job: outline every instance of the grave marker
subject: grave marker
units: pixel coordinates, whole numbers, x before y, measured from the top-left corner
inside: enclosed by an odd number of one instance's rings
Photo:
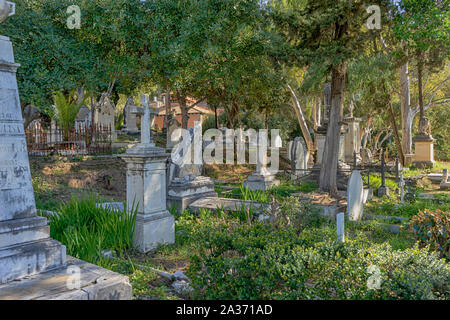
[[[345,215],[342,211],[342,213],[338,213],[336,216],[337,230],[337,240],[340,242],[344,243],[345,241]]]
[[[361,219],[363,212],[363,199],[364,201],[363,181],[360,173],[358,170],[354,170],[351,175],[349,181],[347,191],[347,211],[348,217],[350,221],[358,221]]]

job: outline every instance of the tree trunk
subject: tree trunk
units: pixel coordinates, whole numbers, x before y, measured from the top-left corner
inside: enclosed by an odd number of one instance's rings
[[[182,115],[182,127],[183,129],[187,129],[188,127],[189,116],[188,111],[189,110],[187,106],[186,97],[186,96],[178,91],[177,90],[177,95],[178,103],[179,103]]]
[[[399,70],[400,74],[401,94],[401,106],[402,128],[402,135],[403,139],[402,146],[402,152],[405,154],[412,154],[412,120],[410,114],[411,114],[410,95],[410,84],[408,63],[406,62]]]
[[[423,65],[422,58],[420,55],[418,65],[418,87],[419,103],[420,113],[420,117],[422,120],[425,116],[424,113],[424,109],[423,90]]]
[[[310,134],[300,103],[295,93],[295,92],[289,84],[288,86],[287,86],[291,93],[292,103],[297,116],[298,121],[303,135],[308,149],[309,151],[313,151],[314,149],[313,143]]]
[[[215,121],[215,128],[218,129],[219,129],[218,117],[217,106],[218,105],[214,105]]]
[[[405,164],[405,157],[402,149],[402,145],[399,134],[393,110],[390,96],[389,95],[388,106],[389,112],[392,125],[397,146],[399,159],[403,167]]]
[[[341,120],[343,105],[345,81],[347,66],[347,62],[342,62],[340,65],[332,67],[331,98],[331,108],[329,117],[329,121],[326,138],[320,173],[320,190],[328,192],[332,195],[337,195],[337,172],[339,151]]]
[[[165,94],[165,112],[166,114],[165,119],[166,125],[166,129],[168,129],[168,119],[170,118],[171,112],[170,94],[170,89],[168,89]],[[168,130],[167,131],[168,133]]]

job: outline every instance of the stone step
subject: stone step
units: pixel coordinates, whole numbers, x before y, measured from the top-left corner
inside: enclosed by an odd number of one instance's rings
[[[49,239],[17,245],[0,251],[0,283],[4,283],[27,276],[33,275],[37,273],[43,272],[63,266],[66,261],[66,248],[57,241]]]
[[[5,284],[0,285],[0,300],[130,300],[132,297],[132,289],[127,277],[92,264],[68,256],[66,266],[47,272],[42,273]],[[72,280],[77,278],[76,271],[79,270],[79,286]],[[68,284],[73,285],[69,289]]]
[[[25,243],[41,240],[49,238],[50,230],[49,226],[47,224],[47,219],[43,217],[36,217],[31,218],[19,219],[0,222],[0,249],[20,244]]]

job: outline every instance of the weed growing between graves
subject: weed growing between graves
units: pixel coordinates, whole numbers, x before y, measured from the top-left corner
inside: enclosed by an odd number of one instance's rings
[[[256,201],[263,203],[268,203],[272,201],[272,197],[280,201],[284,198],[289,196],[297,192],[303,192],[307,193],[312,192],[318,189],[317,183],[313,181],[304,181],[297,183],[285,180],[281,180],[280,185],[271,188],[265,191],[261,191],[257,190],[253,191],[248,189],[248,187],[244,187],[243,184],[239,184],[239,188],[235,188],[229,193],[223,196],[245,200]]]
[[[435,201],[428,200],[424,199],[418,199],[411,203],[398,204],[398,201],[393,200],[383,201],[382,203],[374,202],[369,202],[366,206],[369,213],[377,215],[398,216],[410,218],[417,214],[421,211],[428,209],[432,211],[437,209],[449,212],[450,210],[450,202],[446,201],[442,203]]]
[[[56,215],[50,216],[49,221],[51,233],[51,237],[59,241],[67,247],[67,254],[91,263],[103,266],[108,266],[108,261],[104,259],[102,252],[110,250],[121,253],[131,248],[133,244],[133,239],[134,227],[136,216],[136,210],[132,210],[132,214],[127,213],[126,210],[120,212],[105,208],[101,208],[97,207],[98,200],[94,195],[82,200],[73,199],[67,203],[61,203],[59,207],[56,211]]]
[[[382,180],[380,176],[371,175],[370,178],[370,184],[369,184],[372,189],[376,191],[381,186],[382,182]],[[392,191],[399,188],[397,184],[393,179],[386,178],[385,181],[385,185]],[[367,176],[363,176],[363,182],[366,186],[369,181],[369,177]]]

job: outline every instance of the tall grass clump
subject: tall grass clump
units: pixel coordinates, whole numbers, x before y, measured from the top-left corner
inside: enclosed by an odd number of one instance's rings
[[[74,199],[67,203],[61,203],[56,215],[50,217],[50,223],[51,237],[63,243],[67,248],[67,253],[72,256],[92,263],[101,265],[105,262],[102,255],[102,250],[113,250],[120,253],[132,247],[135,222],[136,218],[136,211],[133,207],[130,214],[126,209],[122,211],[114,211],[108,208],[101,208],[97,207],[98,200],[94,197],[90,197],[82,200]]]

